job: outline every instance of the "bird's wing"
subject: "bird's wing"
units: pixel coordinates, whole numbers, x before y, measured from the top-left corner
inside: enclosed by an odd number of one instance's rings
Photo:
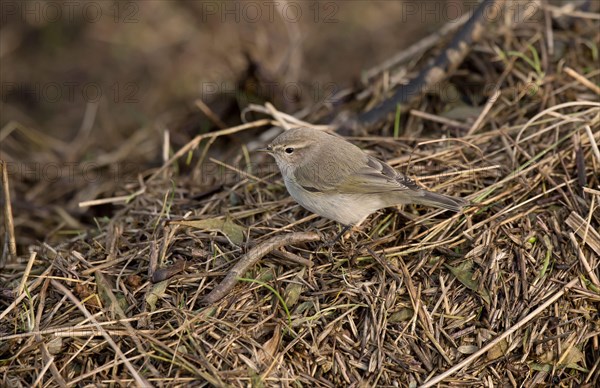
[[[373,157],[368,156],[366,165],[354,173],[347,175],[345,179],[338,184],[337,190],[341,192],[349,192],[359,194],[371,194],[388,192],[393,191],[407,191],[405,190],[415,191],[420,190],[416,183],[387,164]]]
[[[360,154],[351,155],[353,157],[340,158],[339,154],[344,155],[350,152],[357,152],[351,148],[348,150],[329,150],[332,152],[323,152],[318,156],[319,163],[304,163],[293,171],[293,179],[306,190],[313,192],[329,192],[336,191],[340,184],[344,181],[346,177],[354,175],[360,170],[360,166],[365,164],[367,156],[359,150]],[[358,161],[351,163],[350,159]],[[340,146],[347,146],[343,142]]]

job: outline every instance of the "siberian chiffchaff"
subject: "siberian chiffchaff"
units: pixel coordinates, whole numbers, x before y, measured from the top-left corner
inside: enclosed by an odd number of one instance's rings
[[[287,130],[276,138],[262,151],[266,151],[274,157],[283,177],[288,192],[301,206],[321,216],[338,222],[346,226],[356,225],[369,215],[382,208],[403,204],[421,204],[451,210],[457,212],[470,202],[462,199],[428,191],[419,187],[416,183],[387,164],[365,153],[358,147],[340,137],[315,129],[302,127]]]

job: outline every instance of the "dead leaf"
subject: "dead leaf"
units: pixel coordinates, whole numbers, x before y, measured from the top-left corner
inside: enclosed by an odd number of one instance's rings
[[[475,118],[479,116],[483,108],[479,107],[475,107],[463,105],[462,105],[451,108],[451,109],[440,114],[443,117],[448,118],[454,120],[458,120],[462,121]]]
[[[302,283],[302,278],[304,275],[305,269],[302,269],[294,278],[294,279],[286,288],[283,295],[286,305],[290,308],[294,306],[298,302],[299,298],[303,291],[304,287]]]
[[[161,281],[163,282],[156,283],[146,297],[146,302],[150,307],[150,311],[152,312],[156,310],[156,304],[160,298],[164,295],[168,285],[169,281]]]
[[[112,317],[120,317],[122,313],[128,309],[129,305],[123,293],[116,291],[113,292],[112,287],[107,278],[99,272],[95,272],[95,276],[97,287],[97,291],[103,306],[110,312]]]
[[[486,356],[488,361],[494,360],[504,356],[505,355],[507,350],[508,350],[508,343],[506,340],[502,340],[488,351]]]
[[[152,282],[157,283],[168,279],[185,270],[186,264],[186,260],[179,260],[174,264],[170,266],[162,268],[157,269],[152,275]]]
[[[281,339],[281,329],[278,327],[276,327],[273,333],[273,336],[263,344],[262,349],[259,350],[258,355],[258,360],[257,358],[258,363],[263,364],[270,363],[273,359],[280,345]]]
[[[140,287],[141,286],[143,281],[141,276],[130,274],[132,275],[128,275],[125,279],[125,284],[132,289],[136,289]]]
[[[94,295],[93,291],[90,289],[88,285],[77,283],[74,288],[74,292],[79,298],[83,302],[88,306],[101,307],[100,301],[99,301],[98,297]]]
[[[567,355],[564,359],[563,362],[566,364],[578,363],[584,360],[584,358],[585,358],[583,354],[577,347],[573,346],[569,351]]]
[[[388,322],[392,323],[409,321],[414,315],[414,310],[409,308],[403,308],[398,311],[391,314],[388,319]]]
[[[225,219],[211,218],[210,219],[198,220],[193,220],[171,221],[172,224],[187,226],[199,229],[213,231],[218,231],[222,233],[231,240],[232,243],[239,245],[243,243],[244,239],[244,235],[246,228],[233,222],[233,221],[228,218]]]
[[[58,354],[62,351],[63,347],[63,340],[61,337],[57,337],[52,339],[47,343],[47,347],[48,351],[51,355],[55,355]]]
[[[584,361],[585,357],[581,350],[574,346],[570,350],[563,361],[563,365],[567,368],[579,370],[580,371],[586,372],[589,371],[578,364]]]
[[[458,351],[463,354],[472,354],[476,352],[479,348],[477,346],[473,345],[462,345],[458,347]]]
[[[471,269],[473,265],[473,261],[467,260],[458,266],[454,267],[446,264],[445,265],[460,282],[465,286],[471,290],[477,292],[484,300],[488,305],[490,302],[490,296],[486,289],[479,289],[479,283],[473,279],[473,273]]]

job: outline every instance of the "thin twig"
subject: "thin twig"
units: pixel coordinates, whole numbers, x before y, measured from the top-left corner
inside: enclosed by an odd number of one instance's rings
[[[600,94],[600,88],[588,79],[575,71],[575,70],[569,67],[565,67],[564,70],[568,75],[578,81],[578,82],[597,94]]]
[[[467,133],[467,136],[471,135],[477,131],[480,128],[481,124],[495,103],[498,99],[501,94],[500,90],[496,90],[492,96],[488,100],[486,104],[480,114]]]
[[[596,287],[600,287],[600,283],[598,278],[593,271],[593,270],[585,256],[585,255],[578,243],[573,232],[569,232],[569,237],[578,254],[578,256],[582,265],[586,271],[591,281]]]
[[[197,107],[218,127],[223,130],[227,128],[227,125],[215,114],[213,110],[200,99],[196,99],[194,102]]]
[[[248,253],[244,255],[228,273],[224,280],[202,299],[203,304],[215,303],[225,296],[235,285],[238,280],[245,271],[253,265],[261,258],[270,252],[283,246],[300,243],[317,241],[322,240],[318,233],[311,232],[302,232],[279,236],[275,236],[251,249]]]
[[[12,212],[12,207],[10,197],[10,192],[8,176],[7,165],[5,161],[0,161],[2,179],[2,183],[4,194],[4,202],[5,224],[5,232],[8,236],[8,242],[9,254],[12,260],[16,260],[17,255],[16,246],[16,241],[14,229],[14,222]],[[0,265],[2,263],[0,257]]]
[[[587,135],[590,141],[590,144],[592,148],[594,154],[599,163],[600,163],[600,151],[599,149],[593,133],[589,125],[585,125],[584,127]]]
[[[17,295],[20,295],[23,291],[25,289],[26,283],[32,268],[36,257],[37,256],[37,252],[33,251],[35,252],[31,252],[27,265],[23,273],[23,275],[21,281],[17,290]]]

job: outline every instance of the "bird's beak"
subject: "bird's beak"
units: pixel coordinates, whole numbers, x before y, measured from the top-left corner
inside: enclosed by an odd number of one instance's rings
[[[268,146],[264,148],[259,148],[255,151],[263,152],[272,153],[272,147],[270,146]]]

